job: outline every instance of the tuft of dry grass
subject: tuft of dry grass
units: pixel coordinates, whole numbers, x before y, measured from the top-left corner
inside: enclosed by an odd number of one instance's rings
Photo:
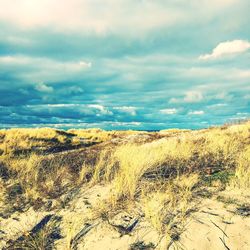
[[[7,191],[4,181],[1,179],[0,180],[0,207],[5,203],[6,199]]]
[[[109,140],[112,139],[112,132],[106,131],[101,129],[93,128],[91,129],[72,129],[68,130],[68,132],[74,134],[78,137],[81,138],[85,138],[83,139],[88,140],[94,142],[104,142]]]
[[[250,187],[250,146],[248,145],[245,149],[245,150],[240,153],[238,158],[236,162],[236,166],[235,175],[230,184],[231,184],[231,186],[243,189],[249,189]]]
[[[167,163],[171,166],[174,165],[176,170],[178,171],[184,166],[187,159],[191,157],[192,148],[187,140],[181,144],[178,139],[174,138],[169,141],[164,139],[141,145],[131,144],[124,144],[111,151],[104,151],[100,157],[100,159],[96,167],[95,172],[93,177],[93,181],[97,182],[101,180],[109,181],[113,180],[115,188],[120,195],[132,198],[136,195],[138,184],[140,180],[146,172],[147,170],[156,169]]]
[[[193,189],[199,181],[199,176],[196,174],[192,174],[188,176],[186,175],[180,176],[173,180],[165,184],[159,189],[153,190],[143,195],[141,202],[146,219],[151,222],[152,226],[160,233],[170,233],[171,226],[178,222],[179,226],[184,224],[185,219],[187,212],[191,207],[191,202],[194,194]]]
[[[42,193],[46,198],[47,196],[56,197],[60,193],[70,180],[71,176],[67,167],[63,166],[63,162],[58,159],[56,159],[52,156],[45,158],[41,156],[35,154],[31,154],[27,159],[10,160],[10,169],[15,172],[20,183],[24,191],[25,196],[29,199],[36,200]]]
[[[48,223],[44,225],[40,228],[34,228],[30,231],[24,231],[20,237],[15,240],[12,240],[8,242],[6,249],[21,249],[38,250],[53,249],[54,243],[54,241],[60,239],[60,237],[59,218],[53,217]]]

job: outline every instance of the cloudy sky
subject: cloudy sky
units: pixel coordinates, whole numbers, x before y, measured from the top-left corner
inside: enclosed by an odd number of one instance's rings
[[[250,117],[250,27],[250,0],[67,0],[0,0],[0,128],[50,126],[60,128],[77,128],[98,127],[106,129],[151,129],[155,130],[167,128],[200,128]]]

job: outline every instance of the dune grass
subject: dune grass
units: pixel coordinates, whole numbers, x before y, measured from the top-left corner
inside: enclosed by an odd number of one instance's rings
[[[22,249],[37,250],[54,249],[54,242],[55,240],[60,238],[60,230],[59,225],[60,217],[58,217],[54,216],[53,218],[39,228],[34,228],[30,231],[23,231],[21,236],[17,238],[18,239],[12,241],[12,240],[7,243],[8,247],[3,249]]]
[[[232,183],[241,188],[249,188],[249,142],[250,128],[249,123],[246,124],[236,125],[225,128],[215,128],[207,130],[190,132],[176,135],[178,136],[165,138],[144,144],[123,144],[115,148],[109,148],[103,151],[96,166],[92,181],[93,183],[104,182],[110,182],[113,186],[113,192],[107,203],[109,210],[113,209],[116,210],[119,205],[128,201],[141,204],[146,217],[159,232],[168,232],[171,234],[172,229],[170,225],[175,224],[175,221],[178,217],[178,225],[184,224],[185,218],[189,210],[195,193],[195,189],[205,185],[214,185],[224,189]],[[210,182],[203,182],[205,177],[212,180]]]
[[[242,189],[250,189],[250,146],[248,145],[239,155],[239,156],[236,162],[236,167],[235,174],[231,181],[231,186],[236,187]]]
[[[87,185],[103,184],[111,186],[110,197],[96,208],[96,216],[105,217],[120,209],[132,209],[139,206],[145,217],[159,233],[167,234],[173,238],[177,235],[176,231],[181,231],[180,225],[184,225],[187,216],[198,189],[203,186],[217,185],[224,189],[228,187],[246,189],[250,188],[250,121],[242,124],[206,129],[198,131],[163,131],[159,137],[157,133],[125,132],[94,130],[81,131],[73,130],[65,132],[49,129],[0,131],[2,154],[0,158],[0,205],[5,203],[20,205],[25,202],[33,206],[39,201],[49,199],[56,199],[71,189]],[[44,155],[31,150],[37,147],[55,147],[54,143],[73,144],[81,141],[83,137],[89,140],[99,142],[98,147],[83,148],[74,154],[67,153],[55,154],[51,153]],[[31,151],[25,154],[16,153],[18,149],[26,149]],[[142,138],[149,135],[151,136],[150,140]],[[121,139],[117,142],[112,141],[117,138]],[[130,136],[137,135],[136,140]]]
[[[16,129],[0,130],[0,152],[3,154],[17,154],[23,153],[27,151],[30,152],[35,151],[35,149],[47,149],[54,146],[65,144],[70,144],[72,141],[72,135],[63,131],[57,130],[50,128],[46,128],[32,129],[25,128],[21,129]]]
[[[125,196],[129,198],[134,198],[138,191],[137,188],[140,187],[140,180],[147,179],[148,181],[168,179],[172,177],[177,177],[182,174],[195,173],[202,175],[210,174],[224,170],[233,169],[237,166],[241,166],[237,157],[247,160],[248,151],[243,150],[247,146],[246,141],[249,135],[249,126],[245,125],[237,125],[242,127],[236,131],[231,129],[223,129],[217,128],[205,131],[201,133],[195,131],[183,135],[170,138],[165,138],[141,145],[131,144],[127,144],[121,145],[115,148],[104,150],[101,155],[98,163],[95,168],[93,179],[94,182],[105,181],[113,181],[116,190],[121,196]]]

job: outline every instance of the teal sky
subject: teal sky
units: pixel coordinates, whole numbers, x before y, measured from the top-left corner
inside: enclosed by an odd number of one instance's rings
[[[250,117],[250,0],[67,0],[0,0],[0,128],[19,127],[34,127],[79,128],[98,127],[106,129],[140,129],[155,130],[167,128],[202,128]]]

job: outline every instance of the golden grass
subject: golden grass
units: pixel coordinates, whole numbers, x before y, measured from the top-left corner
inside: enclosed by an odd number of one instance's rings
[[[113,181],[116,191],[122,196],[126,196],[133,199],[139,190],[138,189],[140,180],[148,173],[155,172],[156,178],[160,178],[169,171],[169,175],[175,176],[185,172],[200,172],[204,174],[213,169],[226,169],[235,166],[239,154],[245,146],[249,134],[248,130],[250,126],[242,126],[235,131],[231,128],[223,130],[219,128],[208,130],[202,133],[196,132],[192,132],[178,136],[169,138],[165,138],[141,145],[131,144],[125,144],[113,149],[104,150],[100,156],[99,162],[96,166],[93,179],[94,183],[102,180],[107,181]]]
[[[72,250],[76,249],[73,243],[73,241],[75,237],[86,221],[86,224],[88,220],[84,216],[86,215],[80,214],[76,214],[75,217],[73,217],[67,218],[67,220],[63,222],[67,225],[64,229],[65,243],[65,244],[63,247],[64,250]],[[58,249],[60,249],[59,247]]]
[[[109,183],[113,187],[109,198],[100,204],[95,211],[96,216],[105,216],[116,210],[140,205],[148,221],[161,233],[171,234],[172,227],[178,220],[179,225],[183,225],[194,196],[194,189],[203,183],[204,176],[212,176],[215,172],[220,173],[229,171],[235,173],[229,184],[231,186],[244,189],[250,188],[250,122],[244,124],[193,131],[170,130],[161,132],[161,137],[156,133],[151,133],[153,139],[146,143],[138,143],[133,140],[129,141],[130,135],[137,134],[142,137],[150,134],[131,131],[105,131],[97,129],[83,130],[70,130],[65,132],[49,129],[26,130],[18,129],[5,131],[1,130],[0,135],[2,153],[0,159],[7,167],[10,174],[8,183],[19,184],[22,188],[25,199],[34,201],[40,198],[56,198],[71,188],[84,185],[91,180],[92,185],[101,182],[105,184]],[[80,142],[82,138],[95,142],[104,142],[101,147],[88,151],[78,151],[82,156],[81,168],[75,166],[76,158],[68,159],[71,155],[67,153],[60,155],[41,155],[30,153],[24,156],[9,153],[18,149],[31,149],[35,147],[50,147],[54,143],[65,143],[72,144]],[[6,183],[3,179],[0,183],[0,194],[3,203],[8,192]],[[120,143],[111,143],[114,138],[122,139]],[[91,160],[87,159],[92,153]]]
[[[19,159],[11,158],[7,158],[6,162],[7,162],[10,172],[14,173],[15,179],[21,186],[23,194],[28,200],[35,200],[39,198],[54,197],[60,194],[64,187],[70,182],[72,177],[69,170],[67,166],[63,166],[63,161],[57,158],[56,159],[52,156],[46,157],[34,154],[32,154],[28,157]]]
[[[58,220],[54,219],[50,221],[39,230],[37,232],[25,231],[22,232],[22,237],[12,243],[9,244],[11,245],[7,248],[9,249],[21,249],[38,250],[53,249],[54,241],[54,237],[59,233]]]
[[[92,181],[96,183],[101,181],[106,182],[111,182],[114,192],[107,203],[101,210],[104,211],[108,209],[117,209],[120,203],[130,200],[130,203],[137,202],[142,205],[145,216],[159,232],[167,232],[171,234],[172,226],[178,220],[179,225],[184,224],[186,215],[192,201],[194,192],[193,189],[203,177],[201,176],[211,175],[215,172],[235,171],[234,184],[242,188],[249,187],[249,176],[250,171],[249,164],[249,146],[250,124],[246,124],[236,125],[225,128],[214,128],[206,130],[181,133],[172,137],[164,138],[140,145],[131,143],[121,145],[115,148],[108,148],[101,153],[99,160],[96,166]],[[215,179],[213,182],[220,181]],[[172,214],[177,210],[176,214]]]
[[[63,131],[50,128],[41,128],[33,129],[23,128],[21,129],[16,129],[0,130],[0,153],[5,154],[9,154],[22,153],[28,151],[34,151],[37,149],[47,149],[50,147],[67,144],[72,142],[71,135]]]
[[[105,131],[100,129],[96,129],[92,128],[93,129],[71,129],[67,131],[70,133],[72,133],[76,135],[77,137],[87,139],[91,141],[99,142],[103,142],[112,139],[112,133],[108,131]]]
[[[103,179],[108,182],[114,178],[115,188],[120,195],[128,195],[131,199],[135,195],[138,182],[146,171],[153,168],[158,168],[167,161],[174,163],[170,161],[179,162],[175,166],[177,169],[182,167],[183,163],[189,158],[191,157],[192,148],[188,140],[184,137],[183,143],[179,143],[179,139],[173,138],[167,139],[163,139],[149,143],[140,145],[130,144],[125,144],[120,146],[113,151],[105,151],[101,154],[100,159],[96,167],[93,180],[97,182]]]
[[[166,232],[169,228],[171,224],[175,223],[176,215],[179,218],[178,223],[183,223],[186,213],[191,207],[191,202],[193,194],[192,190],[197,184],[199,180],[199,176],[196,174],[189,175],[180,176],[173,180],[162,185],[160,189],[153,190],[149,193],[143,194],[142,201],[143,210],[145,214],[145,216],[157,230],[161,233]]]
[[[0,130],[0,154],[5,155],[29,153],[30,152],[47,150],[54,147],[63,146],[73,146],[88,145],[105,142],[110,140],[114,138],[118,138],[125,137],[129,135],[137,134],[142,132],[134,131],[107,131],[99,129],[71,129],[67,131],[54,129],[50,128],[36,128],[32,129],[28,128],[15,128],[11,129],[4,129]]]
[[[6,187],[4,184],[4,181],[0,179],[0,207],[3,206],[6,200],[6,196],[7,192]]]
[[[250,189],[250,145],[248,145],[245,149],[245,150],[240,153],[236,165],[235,175],[231,182],[231,186],[244,189]]]

